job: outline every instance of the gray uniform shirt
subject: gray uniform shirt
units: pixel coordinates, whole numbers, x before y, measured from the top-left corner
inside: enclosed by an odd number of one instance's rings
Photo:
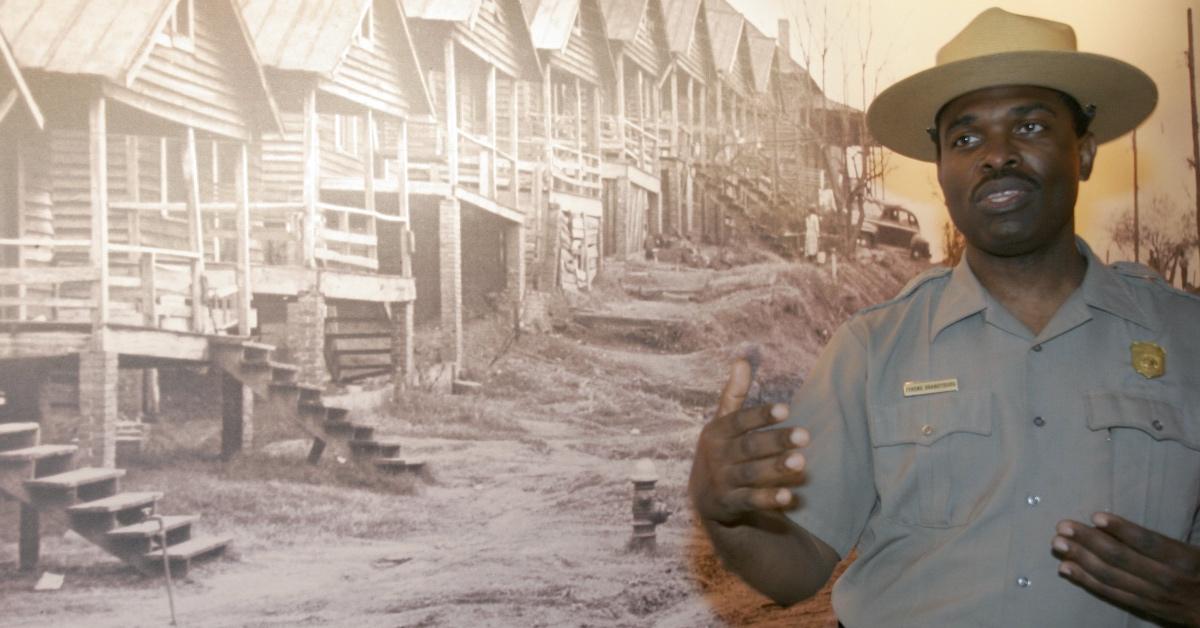
[[[1069,518],[1088,523],[1093,512],[1108,510],[1168,536],[1200,545],[1200,300],[1167,287],[1143,266],[1105,267],[1079,239],[1088,263],[1084,281],[1036,337],[983,289],[965,261],[953,269],[933,269],[914,280],[897,298],[858,313],[837,331],[795,400],[788,423],[811,429],[805,484],[796,489],[801,505],[788,516],[845,556],[855,547],[859,556],[834,586],[833,603],[839,618],[850,628],[870,626],[987,626],[1124,627],[1144,624],[1060,578],[1050,546],[1058,520]],[[1152,341],[1165,352],[1165,373],[1149,379],[1135,371],[1130,348],[1133,341]]]

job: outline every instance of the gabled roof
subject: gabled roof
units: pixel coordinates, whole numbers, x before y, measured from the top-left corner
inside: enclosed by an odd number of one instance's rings
[[[162,30],[179,0],[142,0],[121,2],[117,0],[0,0],[0,30],[9,37],[15,58],[22,69],[64,74],[97,76],[123,87],[132,84],[148,53],[155,44],[154,35]],[[263,69],[243,18],[230,2],[228,7],[239,26],[246,52],[251,57],[261,94],[267,104],[271,120],[277,130],[282,127],[279,111],[267,84]]]
[[[574,32],[574,25],[584,3],[600,0],[522,0],[529,22],[535,48],[553,53],[565,51]],[[607,38],[603,12],[599,11],[599,31],[596,36],[601,45],[600,58],[604,63],[600,76],[612,79],[615,75],[615,66]]]
[[[663,10],[667,18],[665,22],[667,34],[668,46],[671,53],[678,54],[687,54],[694,36],[702,0],[663,0]]]
[[[264,65],[281,70],[294,70],[329,75],[338,65],[344,52],[350,45],[371,0],[253,0],[237,0]]]
[[[359,0],[357,4],[349,0],[237,0],[263,65],[280,70],[306,72],[330,78],[345,57],[346,51],[353,43],[362,20],[374,0]],[[421,103],[423,110],[416,113],[430,114],[435,111],[413,44],[404,10],[399,0],[395,0],[395,7],[400,16],[404,46],[401,61],[419,80],[420,95],[410,101]]]
[[[457,22],[467,22],[475,15],[481,0],[404,0],[403,5],[408,17],[420,19]]]
[[[649,0],[600,0],[600,7],[605,20],[608,39],[626,42],[633,40],[636,36],[644,14],[648,9]]]
[[[6,38],[0,32],[0,78],[6,74],[14,85],[16,93],[24,104],[26,110],[38,129],[44,129],[45,119],[26,83]],[[8,102],[9,95],[5,95],[4,100],[0,100],[0,123],[5,119],[15,103]]]
[[[527,14],[531,36],[535,47],[540,50],[564,51],[571,36],[574,24],[581,9],[581,0],[523,0],[522,4]]]
[[[707,0],[705,4],[710,33],[710,38],[716,66],[719,72],[730,72],[736,60],[746,21],[743,15],[735,10],[723,0]]]
[[[473,27],[483,0],[403,0],[403,10],[409,20],[415,19],[463,24],[469,28]],[[518,49],[524,48],[532,62],[532,71],[527,73],[523,78],[540,78],[543,73],[529,27],[528,17],[530,13],[528,7],[522,7],[523,0],[497,0],[497,2],[506,3],[523,18],[514,20],[522,32],[517,43]]]
[[[4,0],[0,5],[0,28],[10,39],[13,51],[22,68],[68,74],[94,75],[124,85],[142,51],[153,43],[153,36],[164,24],[177,0],[139,0],[135,2],[116,2],[109,0]]]
[[[756,92],[764,94],[768,91],[776,54],[776,40],[768,37],[747,21],[745,29],[746,36],[750,54],[751,68]]]

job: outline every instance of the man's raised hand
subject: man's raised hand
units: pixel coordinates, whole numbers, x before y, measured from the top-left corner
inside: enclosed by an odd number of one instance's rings
[[[809,444],[809,433],[804,428],[764,429],[788,418],[787,405],[775,404],[745,408],[744,404],[752,382],[752,369],[748,359],[740,358],[733,365],[730,376],[720,396],[716,417],[703,428],[699,440],[689,482],[689,489],[699,517],[727,526],[740,524],[747,516],[760,511],[777,511],[793,507],[796,499],[790,488],[802,483],[805,458],[799,450]]]

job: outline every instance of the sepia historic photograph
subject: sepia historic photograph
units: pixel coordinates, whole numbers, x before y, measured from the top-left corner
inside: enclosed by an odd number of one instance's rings
[[[1200,625],[1200,141],[1195,66],[1200,0],[1142,2],[927,0],[0,0],[0,626],[406,627],[1133,626]]]

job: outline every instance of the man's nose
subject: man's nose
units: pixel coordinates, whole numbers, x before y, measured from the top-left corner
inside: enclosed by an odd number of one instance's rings
[[[1008,169],[1017,166],[1021,161],[1020,155],[1011,141],[1004,136],[989,139],[981,154],[983,169],[992,171]]]

